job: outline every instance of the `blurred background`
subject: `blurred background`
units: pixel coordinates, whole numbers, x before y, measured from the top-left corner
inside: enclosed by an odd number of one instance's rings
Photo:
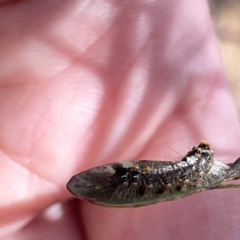
[[[231,87],[232,92],[235,99],[236,105],[238,109],[239,115],[240,118],[240,0],[208,0],[213,20],[215,31],[218,36],[221,50],[222,56],[226,71]]]

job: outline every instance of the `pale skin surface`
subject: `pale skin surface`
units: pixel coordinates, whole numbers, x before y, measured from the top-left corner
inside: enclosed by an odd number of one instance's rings
[[[240,155],[239,144],[240,133],[236,110],[232,100],[212,26],[207,4],[202,1],[193,1],[183,0],[179,1],[117,1],[24,1],[1,3],[0,16],[1,47],[0,60],[0,144],[1,148],[0,157],[0,239],[124,239],[185,239],[238,239],[239,233],[240,211],[239,190],[222,190],[206,192],[181,200],[135,209],[111,209],[99,207],[84,201],[74,200],[64,187],[72,175],[89,168],[111,162],[135,159],[155,159],[170,160],[183,155],[202,139],[209,141],[220,159],[226,162],[232,162]]]

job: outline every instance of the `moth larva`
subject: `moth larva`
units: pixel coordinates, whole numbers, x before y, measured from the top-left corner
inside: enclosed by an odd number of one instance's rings
[[[201,141],[199,145],[193,147],[179,162],[163,161],[150,161],[146,160],[125,162],[121,163],[113,163],[93,168],[73,176],[67,184],[67,188],[72,194],[81,199],[85,199],[96,204],[109,207],[135,207],[154,204],[160,202],[169,201],[185,197],[192,194],[210,189],[219,188],[235,188],[240,187],[240,185],[226,185],[225,182],[240,178],[240,158],[231,164],[225,164],[218,161],[214,160],[214,154],[207,142]]]

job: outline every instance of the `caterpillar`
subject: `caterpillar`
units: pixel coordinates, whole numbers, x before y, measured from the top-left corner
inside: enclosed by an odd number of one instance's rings
[[[202,140],[198,146],[194,146],[179,162],[165,161],[154,161],[144,160],[119,163],[111,163],[90,169],[73,176],[67,184],[67,188],[72,194],[81,199],[85,199],[95,204],[110,207],[136,207],[149,205],[157,203],[179,199],[200,192],[211,189],[222,188],[238,188],[240,185],[235,184],[227,185],[226,182],[240,178],[240,157],[233,163],[227,164],[214,160],[214,152],[210,148],[210,144]]]

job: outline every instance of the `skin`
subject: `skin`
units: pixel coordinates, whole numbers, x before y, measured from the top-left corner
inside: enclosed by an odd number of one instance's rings
[[[236,111],[224,72],[218,45],[212,26],[207,4],[203,1],[95,1],[6,1],[0,3],[0,44],[1,48],[0,59],[0,144],[1,150],[0,155],[0,238],[5,239],[98,239],[163,239],[238,239],[240,215],[239,190],[219,190],[202,193],[181,200],[134,209],[118,209],[104,208],[76,199],[66,190],[65,185],[71,176],[86,169],[111,162],[136,159],[167,160],[178,159],[203,139],[210,142],[217,158],[227,163],[232,162],[240,155],[239,144],[240,131]]]

